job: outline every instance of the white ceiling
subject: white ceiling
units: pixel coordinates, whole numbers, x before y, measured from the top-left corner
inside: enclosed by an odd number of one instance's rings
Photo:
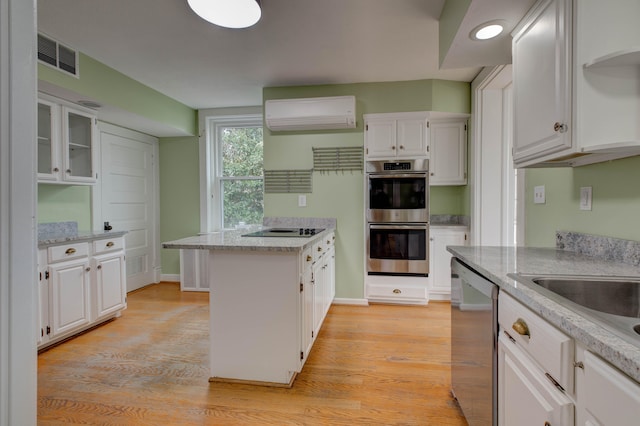
[[[261,105],[262,87],[435,79],[471,81],[482,66],[510,61],[510,38],[507,33],[499,40],[481,46],[467,38],[469,28],[488,17],[506,19],[515,24],[534,0],[473,0],[444,64],[452,69],[438,69],[438,21],[445,0],[262,0],[263,15],[259,23],[250,29],[236,30],[217,27],[194,15],[185,0],[38,0],[38,30],[150,87],[195,109],[240,106]]]

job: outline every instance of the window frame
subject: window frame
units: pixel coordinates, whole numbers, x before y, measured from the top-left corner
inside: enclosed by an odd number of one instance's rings
[[[264,130],[262,114],[250,113],[242,113],[231,115],[208,115],[201,119],[204,128],[201,132],[200,141],[201,210],[200,227],[202,233],[221,230],[223,222],[222,211],[223,205],[222,182],[229,181],[264,179],[264,177],[222,177],[222,165],[221,142],[219,134],[221,128],[230,127],[260,127]]]

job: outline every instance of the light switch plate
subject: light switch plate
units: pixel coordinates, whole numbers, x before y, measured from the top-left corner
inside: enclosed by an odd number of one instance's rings
[[[307,203],[306,205],[307,200],[306,199],[306,195],[298,195],[298,207],[306,207]]]
[[[542,186],[538,186],[534,187],[534,204],[545,204],[546,199],[545,194],[545,187],[543,184]]]
[[[580,210],[588,210],[588,211],[592,210],[592,187],[581,187],[580,190]]]

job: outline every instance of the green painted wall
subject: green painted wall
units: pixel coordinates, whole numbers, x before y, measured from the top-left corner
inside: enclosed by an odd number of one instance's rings
[[[79,79],[42,64],[38,64],[38,79],[88,97],[100,103],[112,106],[155,121],[160,122],[192,135],[197,134],[197,111],[149,87],[144,85],[109,67],[83,54],[79,54]]]
[[[91,230],[91,186],[74,186],[50,184],[38,184],[38,223],[45,223],[69,221],[74,221],[78,223],[78,230],[87,231]]]
[[[88,97],[94,100],[173,127],[183,132],[197,135],[197,111],[154,90],[85,55],[79,54],[80,79],[73,77],[42,64],[38,64],[38,79]],[[91,230],[91,186],[84,186],[38,184],[38,223],[65,221],[77,221],[81,230]],[[186,175],[198,170],[197,153],[197,137],[179,138],[176,140],[196,141],[196,161],[187,161],[184,171],[167,166],[161,174],[161,178],[175,174]],[[198,232],[199,201],[196,195],[195,203],[186,204],[184,218],[196,214],[194,230],[188,226],[193,223],[189,221],[184,222],[191,235]],[[189,187],[176,193],[175,198],[181,200],[193,192],[198,192],[198,179],[189,183]],[[170,220],[175,220],[173,205],[169,202],[166,208]],[[188,150],[182,152],[178,149],[174,155],[181,160]],[[161,233],[166,230],[163,226],[163,212],[161,209]],[[169,226],[168,234],[172,235],[173,227]],[[164,184],[171,187],[171,181]]]
[[[357,128],[337,131],[299,132],[275,132],[265,131],[265,169],[311,169],[313,164],[312,147],[363,146],[364,140],[362,114],[371,113],[424,111],[432,110],[470,113],[470,83],[435,80],[421,80],[401,82],[364,83],[355,84],[264,88],[263,100],[275,99],[326,96],[356,95],[356,110]],[[297,207],[297,194],[265,194],[265,216],[335,217],[338,223],[336,246],[336,292],[338,298],[362,298],[364,278],[364,175],[360,172],[315,173],[313,177],[313,192],[307,195],[307,207]],[[462,199],[465,195],[465,187],[433,187],[431,193],[431,211],[435,214],[468,214],[468,202]]]
[[[160,194],[160,241],[169,241],[190,236],[196,235],[200,232],[199,191],[199,143],[197,137],[160,138],[159,144]],[[179,265],[179,250],[161,249],[162,274],[178,274],[180,270]]]
[[[439,22],[439,62],[442,63],[456,35],[456,33],[471,3],[471,0],[446,0],[442,10]]]
[[[555,234],[556,230],[572,231],[632,240],[640,241],[640,229],[637,225],[640,212],[640,174],[640,156],[576,168],[548,169],[532,169],[526,171],[525,232],[526,246],[555,247]],[[592,211],[580,211],[579,206],[580,187],[591,186],[593,191]],[[546,204],[533,204],[533,188],[539,185],[545,185]]]

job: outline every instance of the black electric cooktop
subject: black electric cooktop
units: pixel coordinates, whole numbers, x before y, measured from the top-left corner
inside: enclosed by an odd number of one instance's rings
[[[307,238],[315,235],[323,231],[323,228],[267,228],[254,232],[242,235],[244,237],[281,237],[292,238],[296,237]]]

